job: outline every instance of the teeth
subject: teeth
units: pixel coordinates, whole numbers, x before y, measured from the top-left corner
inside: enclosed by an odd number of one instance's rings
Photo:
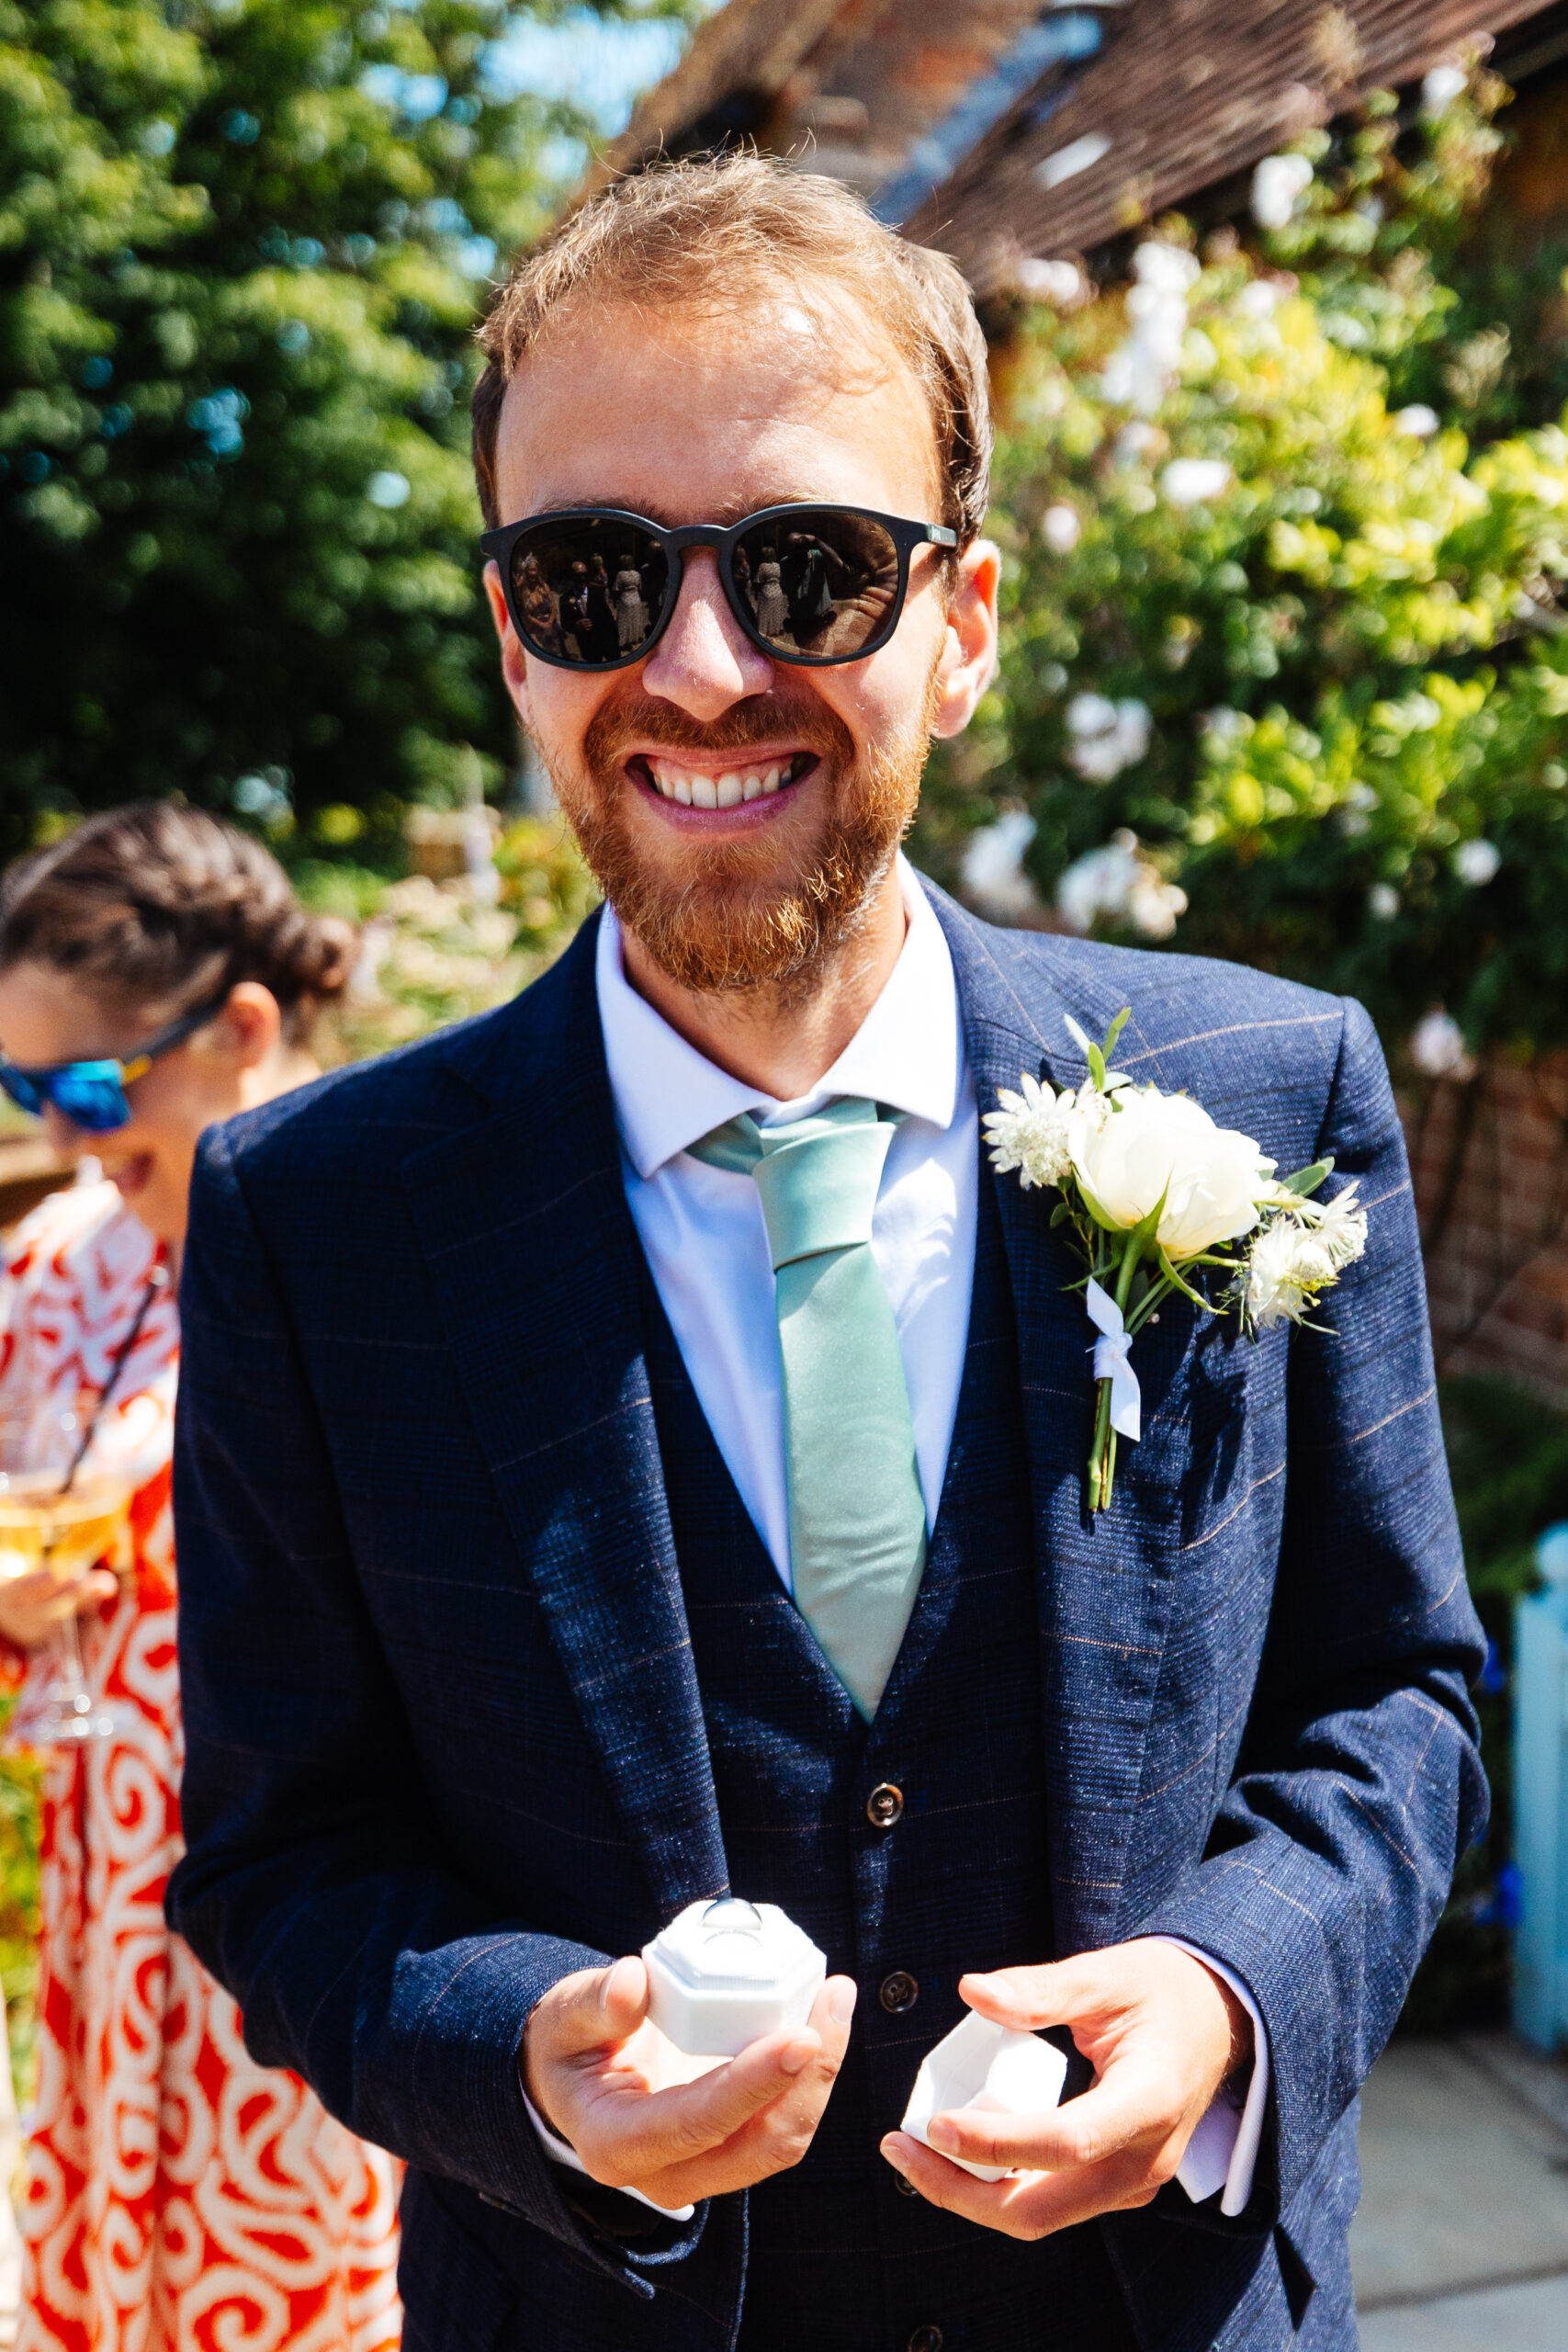
[[[761,790],[764,795],[773,795],[780,789],[781,773],[777,766],[770,766],[761,779]]]
[[[672,771],[672,793],[679,805],[688,806],[692,805],[693,795],[691,780],[682,771]]]
[[[762,786],[761,778],[755,775],[748,775],[742,781],[742,798],[748,804],[762,795]]]
[[[717,790],[715,780],[710,776],[696,775],[691,778],[691,806],[705,808],[715,808],[718,806]]]
[[[723,809],[740,805],[742,797],[742,780],[739,774],[728,771],[717,779],[716,789],[717,806]]]

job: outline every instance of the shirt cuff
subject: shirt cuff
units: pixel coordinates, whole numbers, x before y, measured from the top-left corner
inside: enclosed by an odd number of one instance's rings
[[[525,2108],[547,2154],[559,2165],[587,2176],[587,2169],[575,2149],[551,2130],[542,2118],[520,2082]],[[663,2207],[633,2188],[622,2187],[616,2192],[641,2203],[662,2219],[674,2222],[684,2222],[693,2219],[695,2208],[692,2203],[676,2209]]]
[[[1190,2135],[1176,2177],[1190,2201],[1202,2202],[1223,2188],[1221,2213],[1233,2219],[1243,2211],[1251,2195],[1270,2079],[1269,2042],[1261,2017],[1248,1988],[1227,1965],[1200,1947],[1178,1937],[1153,1938],[1190,1954],[1227,1985],[1245,2007],[1253,2027],[1254,2056],[1250,2081],[1244,2099],[1227,2084],[1223,2086]]]

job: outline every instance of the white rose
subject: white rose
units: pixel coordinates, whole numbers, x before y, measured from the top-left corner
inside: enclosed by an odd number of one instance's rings
[[[1116,1113],[1097,1123],[1077,1110],[1067,1119],[1068,1149],[1081,1190],[1102,1224],[1127,1231],[1145,1219],[1164,1196],[1166,1205],[1156,1232],[1159,1244],[1173,1261],[1187,1260],[1251,1231],[1258,1221],[1258,1204],[1275,1163],[1261,1157],[1258,1143],[1235,1131],[1219,1128],[1201,1106],[1186,1097],[1162,1094],[1157,1089],[1127,1087],[1118,1091]]]

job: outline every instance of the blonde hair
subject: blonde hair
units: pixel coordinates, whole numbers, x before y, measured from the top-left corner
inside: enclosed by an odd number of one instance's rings
[[[828,287],[858,304],[918,380],[931,411],[943,521],[969,546],[982,526],[987,503],[991,435],[985,343],[964,277],[948,257],[905,241],[875,220],[859,197],[830,178],[798,172],[778,160],[745,151],[660,164],[613,184],[574,212],[536,248],[515,262],[478,334],[487,360],[472,401],[473,460],[487,526],[500,521],[495,485],[497,432],[507,385],[554,318],[583,302],[728,309],[746,297]]]

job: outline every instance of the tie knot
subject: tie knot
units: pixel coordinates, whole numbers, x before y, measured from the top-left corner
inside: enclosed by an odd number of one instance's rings
[[[831,1103],[820,1114],[779,1126],[761,1127],[745,1114],[692,1147],[694,1156],[727,1168],[749,1170],[758,1185],[774,1269],[817,1254],[870,1243],[874,1211],[887,1150],[897,1122],[880,1119],[874,1102],[852,1097]]]

